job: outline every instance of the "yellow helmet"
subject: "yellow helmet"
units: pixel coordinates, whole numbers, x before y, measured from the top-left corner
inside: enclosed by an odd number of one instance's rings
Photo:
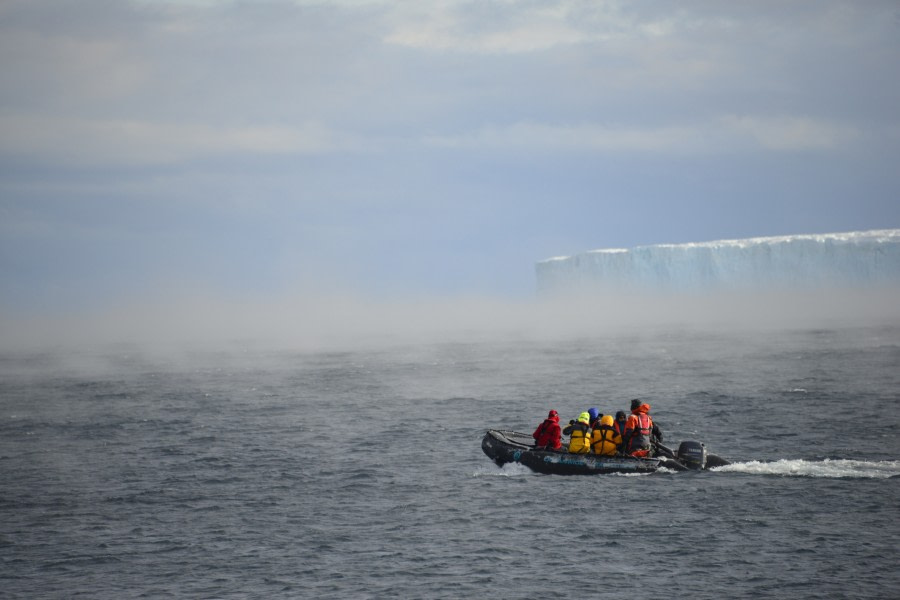
[[[588,412],[582,412],[579,416],[577,420],[586,424],[590,424],[590,416]]]
[[[614,421],[613,417],[610,415],[605,415],[600,419],[600,424],[603,425],[612,426]]]

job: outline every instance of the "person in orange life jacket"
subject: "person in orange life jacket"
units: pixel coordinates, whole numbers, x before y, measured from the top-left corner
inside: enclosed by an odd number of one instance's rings
[[[597,424],[592,431],[591,438],[591,447],[594,454],[609,456],[615,456],[619,447],[622,443],[622,438],[615,430],[613,417],[610,415],[604,415],[599,420]]]
[[[615,429],[617,434],[621,437],[623,441],[620,445],[619,450],[620,452],[624,451],[624,440],[625,430],[627,419],[625,412],[620,410],[616,412],[615,419],[613,425]]]
[[[559,419],[557,411],[550,410],[547,417],[536,429],[533,434],[536,449],[540,449],[561,450],[561,430],[559,424]]]
[[[569,425],[561,433],[570,436],[568,451],[571,453],[590,453],[590,425],[589,427],[590,417],[588,412],[582,412],[579,416],[577,420],[570,421]]]
[[[632,413],[628,418],[626,424],[625,439],[626,453],[633,456],[646,457],[651,455],[653,438],[662,439],[661,433],[658,427],[654,425],[649,413],[651,405],[632,399]]]
[[[657,425],[654,422],[651,427],[652,433],[651,437],[660,442],[663,442],[663,434]],[[631,410],[632,414],[635,414],[635,410],[639,408],[643,403],[638,399],[633,399],[631,402]],[[623,422],[623,427],[622,434],[624,440],[624,433],[628,420],[625,416],[623,411],[619,411],[617,414],[617,420],[620,414]],[[650,405],[647,403],[647,410],[650,411]]]

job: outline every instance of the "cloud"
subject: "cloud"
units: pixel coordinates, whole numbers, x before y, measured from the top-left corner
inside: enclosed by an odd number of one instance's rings
[[[63,4],[38,7],[15,3],[0,40],[3,59],[0,124],[0,151],[7,157],[70,165],[167,164],[229,154],[325,155],[346,152],[477,148],[486,151],[507,149],[695,155],[737,151],[792,151],[837,149],[890,127],[858,127],[859,113],[843,114],[832,96],[813,93],[834,78],[821,64],[810,70],[797,46],[838,59],[821,63],[843,65],[852,49],[866,43],[852,32],[875,19],[863,10],[779,10],[775,18],[766,18],[766,11],[720,7],[703,9],[615,2],[467,2],[336,3],[276,2],[125,4],[110,12],[89,1],[77,11]],[[846,91],[862,99],[864,89]]]
[[[384,39],[386,43],[418,49],[466,53],[499,54],[533,53],[558,47],[592,43],[607,43],[627,40],[634,37],[651,38],[669,35],[673,30],[673,21],[666,16],[657,19],[641,20],[634,17],[618,1],[582,2],[552,2],[536,3],[506,2],[478,5],[466,2],[445,1],[423,5],[419,11],[398,11],[394,28]]]
[[[856,128],[809,117],[724,116],[699,123],[672,124],[658,127],[650,127],[588,123],[573,125],[554,125],[530,122],[521,122],[499,127],[491,126],[462,134],[429,136],[423,141],[432,146],[460,149],[493,149],[521,153],[594,152],[603,154],[644,153],[660,155],[710,155],[725,152],[757,152],[761,150],[780,152],[809,151],[834,149],[856,141],[862,136]]]
[[[857,127],[804,116],[727,116],[719,119],[722,129],[734,136],[752,139],[763,149],[777,151],[820,150],[835,149],[859,140],[863,134]]]
[[[446,12],[434,11],[421,21],[402,25],[384,38],[386,43],[412,48],[429,50],[452,51],[467,53],[523,53],[545,50],[562,45],[571,45],[588,41],[590,37],[558,19],[519,24],[509,28],[472,34],[465,30],[465,23]]]
[[[131,119],[95,119],[51,116],[21,116],[0,118],[0,154],[34,159],[73,166],[170,164],[193,159],[236,154],[323,154],[354,150],[360,144],[350,135],[331,130],[315,121],[297,126],[216,126],[206,123],[159,122]]]

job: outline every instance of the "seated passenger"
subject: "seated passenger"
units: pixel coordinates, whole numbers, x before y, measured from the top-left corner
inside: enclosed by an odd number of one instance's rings
[[[590,453],[590,428],[589,424],[590,418],[588,412],[584,412],[579,415],[577,421],[570,421],[570,424],[561,433],[571,436],[567,450],[571,453]]]
[[[659,429],[655,427],[649,413],[651,406],[634,399],[632,403],[632,414],[627,418],[625,436],[626,453],[638,457],[649,457],[652,453],[652,439],[655,433],[659,433]]]
[[[550,410],[547,417],[536,429],[533,434],[535,440],[535,449],[561,450],[561,433],[558,414],[556,410]]]
[[[593,430],[591,436],[591,447],[594,454],[609,456],[615,456],[619,447],[622,443],[622,438],[616,431],[614,427],[614,421],[611,415],[602,416],[598,424]]]
[[[625,412],[620,410],[616,412],[614,424],[613,425],[617,434],[622,438],[623,442],[620,443],[619,451],[624,453],[624,440],[625,430],[627,419]]]
[[[591,428],[597,427],[599,420],[603,415],[597,408],[593,407],[588,410],[589,418],[589,424]]]

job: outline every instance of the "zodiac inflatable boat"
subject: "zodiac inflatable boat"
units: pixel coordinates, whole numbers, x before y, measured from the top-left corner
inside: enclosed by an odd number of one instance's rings
[[[501,467],[508,463],[519,463],[538,473],[568,475],[586,475],[616,473],[627,473],[644,474],[653,473],[661,467],[675,471],[702,470],[729,464],[727,460],[709,453],[704,443],[693,441],[683,441],[675,453],[661,444],[656,445],[657,456],[650,458],[640,458],[622,455],[614,456],[604,456],[592,454],[574,454],[563,451],[538,450],[534,448],[532,435],[524,433],[489,429],[482,438],[482,448],[485,454]]]

